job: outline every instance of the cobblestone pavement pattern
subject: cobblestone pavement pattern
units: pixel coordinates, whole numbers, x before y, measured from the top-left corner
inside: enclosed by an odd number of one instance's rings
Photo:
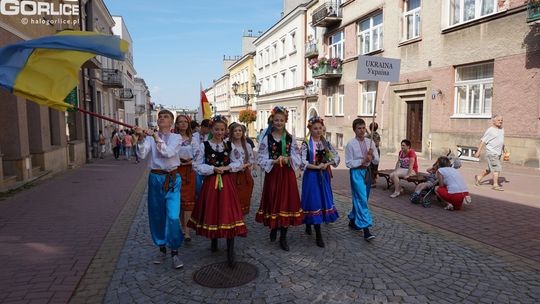
[[[351,205],[347,197],[338,195],[336,204],[341,216],[338,222],[322,227],[327,248],[316,247],[314,236],[305,235],[302,227],[293,227],[289,233],[290,252],[282,251],[277,243],[271,243],[268,239],[268,229],[253,221],[260,193],[260,181],[256,181],[252,210],[246,220],[249,230],[247,238],[238,238],[236,247],[238,260],[255,264],[259,270],[259,276],[253,281],[243,286],[229,289],[212,289],[197,285],[192,279],[193,273],[202,266],[225,260],[225,242],[221,239],[219,252],[213,253],[209,251],[210,241],[201,237],[195,237],[191,243],[183,245],[180,253],[185,265],[183,270],[172,270],[170,263],[155,266],[151,262],[157,251],[150,242],[145,195],[142,200],[105,297],[105,303],[470,303],[540,303],[540,268],[536,262],[516,256],[492,247],[377,207],[373,207],[376,241],[369,243],[364,241],[360,232],[347,229],[346,215]]]

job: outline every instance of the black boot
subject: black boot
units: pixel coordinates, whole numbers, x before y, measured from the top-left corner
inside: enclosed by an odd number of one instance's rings
[[[312,231],[311,226],[310,224],[306,224],[305,231],[306,234],[311,235],[312,235]]]
[[[318,247],[324,248],[325,246],[324,242],[322,237],[320,224],[317,224],[313,226],[315,226],[316,238],[316,243]]]
[[[270,241],[273,242],[276,240],[277,236],[277,229],[271,229],[270,234]]]
[[[212,238],[211,241],[211,251],[213,252],[217,252],[218,250],[218,239],[216,238]]]
[[[234,238],[228,238],[227,241],[227,256],[228,266],[232,268],[235,264],[234,242]]]
[[[280,246],[283,250],[288,251],[290,250],[288,245],[287,242],[287,229],[289,229],[285,227],[281,227],[280,230]]]

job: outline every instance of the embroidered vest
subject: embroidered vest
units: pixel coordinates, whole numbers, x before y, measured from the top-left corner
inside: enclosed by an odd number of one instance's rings
[[[223,152],[218,152],[213,149],[208,141],[204,141],[205,151],[205,163],[217,167],[226,166],[230,164],[230,157],[231,147],[229,143],[223,142],[225,148]]]
[[[278,159],[282,152],[281,145],[281,139],[280,141],[276,141],[273,136],[270,133],[267,138],[268,138],[268,149],[269,155],[271,159]],[[290,152],[292,140],[292,138],[288,133],[286,136],[286,155],[282,155],[285,156],[290,156]]]

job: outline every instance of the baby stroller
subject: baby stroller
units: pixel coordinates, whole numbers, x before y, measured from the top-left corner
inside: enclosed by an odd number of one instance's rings
[[[429,183],[427,188],[422,190],[419,195],[415,195],[415,193],[411,194],[410,200],[412,203],[417,204],[421,203],[424,208],[431,207],[431,200],[433,196],[440,201],[440,200],[435,194],[435,188],[438,184],[435,172],[433,172],[426,177],[426,183]],[[462,166],[460,158],[462,151],[456,157],[450,149],[446,156],[448,157],[451,163],[453,168],[458,169]]]

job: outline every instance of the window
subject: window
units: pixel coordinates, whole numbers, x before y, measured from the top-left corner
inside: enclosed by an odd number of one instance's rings
[[[493,62],[489,63],[478,64],[456,68],[455,95],[455,115],[460,116],[473,116],[490,117],[493,93]]]
[[[450,20],[450,25],[454,25],[466,22],[471,20],[480,18],[487,15],[492,14],[497,12],[497,0],[449,0]]]
[[[270,49],[268,48],[265,49],[264,58],[264,66],[269,65],[270,57]]]
[[[339,86],[337,103],[336,114],[336,115],[341,116],[345,115],[344,114],[344,86],[342,85],[340,86]]]
[[[328,87],[327,90],[327,96],[326,111],[325,115],[327,116],[331,116],[333,115],[334,101],[335,87]]]
[[[273,92],[277,90],[277,84],[278,86],[277,78],[277,74],[275,75],[273,75],[272,80],[271,87],[271,91]]]
[[[376,98],[377,86],[377,82],[373,81],[369,81],[362,83],[362,91],[361,96],[360,111],[359,116],[371,116],[373,115]]]
[[[341,133],[336,133],[336,147],[339,149],[343,149],[343,134]]]
[[[341,31],[329,37],[328,46],[329,44],[329,53],[331,58],[339,58],[343,60],[344,56],[344,46],[343,31]]]
[[[289,118],[286,124],[286,128],[292,135],[296,135],[297,113],[297,109],[295,108],[289,108]]]
[[[420,36],[420,24],[421,26],[420,20],[421,0],[409,0],[404,2],[403,30],[404,30],[403,36],[403,40],[407,40],[415,38]]]
[[[474,156],[477,151],[477,147],[465,146],[458,145],[458,153],[461,153],[460,159],[475,161],[479,161],[479,158],[477,158]]]
[[[296,41],[296,34],[294,31],[290,33],[291,47],[291,53],[294,52],[296,52],[297,48]]]
[[[286,54],[286,41],[285,37],[282,37],[280,41],[280,58],[284,58],[286,56],[285,52]]]
[[[363,20],[358,23],[358,33],[359,54],[364,54],[372,52],[377,50],[382,49],[383,45],[383,13],[378,14]]]
[[[282,71],[281,74],[281,89],[283,90],[287,88],[286,75],[286,71]]]
[[[272,62],[276,62],[277,60],[278,52],[277,47],[277,43],[275,43],[272,45],[271,54]]]
[[[328,132],[326,132],[325,137],[328,142],[332,143],[332,133]]]
[[[291,68],[290,71],[290,80],[289,78],[290,83],[289,87],[292,88],[296,87],[296,83],[297,81],[296,76],[297,78],[296,72],[296,68]]]

